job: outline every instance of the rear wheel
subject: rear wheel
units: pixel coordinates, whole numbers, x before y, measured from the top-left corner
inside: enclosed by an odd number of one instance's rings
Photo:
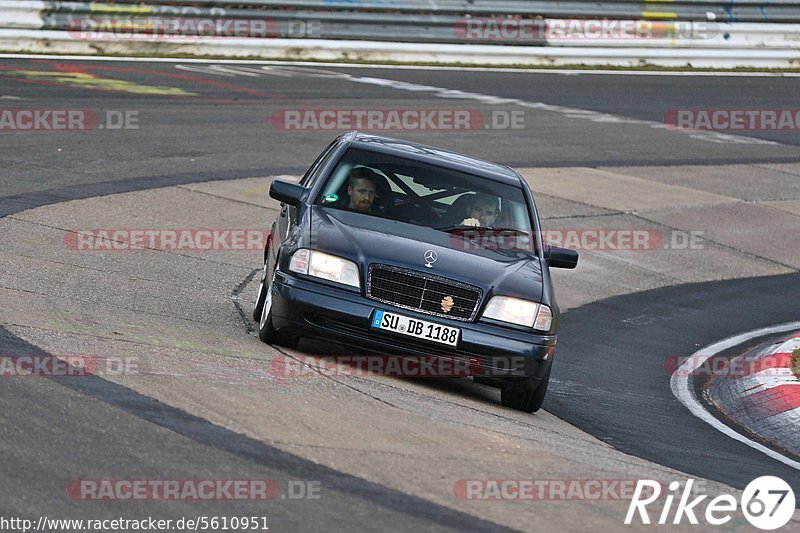
[[[550,376],[550,369],[542,380],[537,382],[531,378],[504,384],[501,389],[501,402],[504,406],[531,413],[538,411],[541,407],[546,394]]]

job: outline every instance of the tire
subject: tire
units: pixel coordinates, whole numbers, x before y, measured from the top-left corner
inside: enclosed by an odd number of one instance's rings
[[[261,309],[258,318],[258,327],[259,339],[263,342],[270,344],[275,344],[278,340],[278,333],[273,327],[271,314],[272,304],[271,288],[275,278],[275,273],[274,271],[268,287],[265,282],[267,280],[262,280],[260,293],[263,293],[263,300],[261,303]],[[266,265],[265,270],[266,273]],[[257,306],[258,309],[258,301]]]
[[[261,281],[259,282],[256,297],[256,303],[252,315],[253,320],[257,323],[259,323],[265,299],[266,299],[266,290],[264,285],[267,272],[267,265],[266,260],[262,272],[261,277]]]
[[[262,281],[258,299],[254,313],[254,317],[257,316],[258,326],[258,336],[261,341],[270,344],[275,344],[290,348],[295,348],[299,342],[299,337],[284,331],[278,332],[274,327],[272,321],[272,300],[271,289],[275,279],[275,270],[268,286]],[[260,311],[256,316],[256,310]]]
[[[504,406],[530,413],[537,412],[541,407],[547,391],[550,375],[549,369],[546,376],[535,386],[533,379],[529,378],[504,385],[501,389],[501,402]]]

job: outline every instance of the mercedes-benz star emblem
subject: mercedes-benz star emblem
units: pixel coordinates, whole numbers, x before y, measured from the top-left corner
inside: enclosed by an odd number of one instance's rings
[[[426,262],[425,267],[429,268],[433,268],[433,263],[436,262],[438,257],[436,252],[433,250],[427,250],[425,253],[424,258]]]

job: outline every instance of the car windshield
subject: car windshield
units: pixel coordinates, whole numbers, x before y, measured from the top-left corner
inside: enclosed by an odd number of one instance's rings
[[[470,174],[417,161],[355,148],[350,148],[330,175],[315,201],[317,205],[338,209],[343,209],[426,227],[458,235],[479,243],[496,243],[498,239],[525,238],[532,243],[533,228],[522,189]]]

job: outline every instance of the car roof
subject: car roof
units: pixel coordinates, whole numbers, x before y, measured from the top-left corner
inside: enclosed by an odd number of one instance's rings
[[[343,136],[345,140],[350,142],[351,146],[365,150],[399,156],[412,160],[450,168],[506,184],[520,186],[522,181],[520,177],[514,170],[507,166],[451,151],[413,142],[354,131],[350,131]]]

